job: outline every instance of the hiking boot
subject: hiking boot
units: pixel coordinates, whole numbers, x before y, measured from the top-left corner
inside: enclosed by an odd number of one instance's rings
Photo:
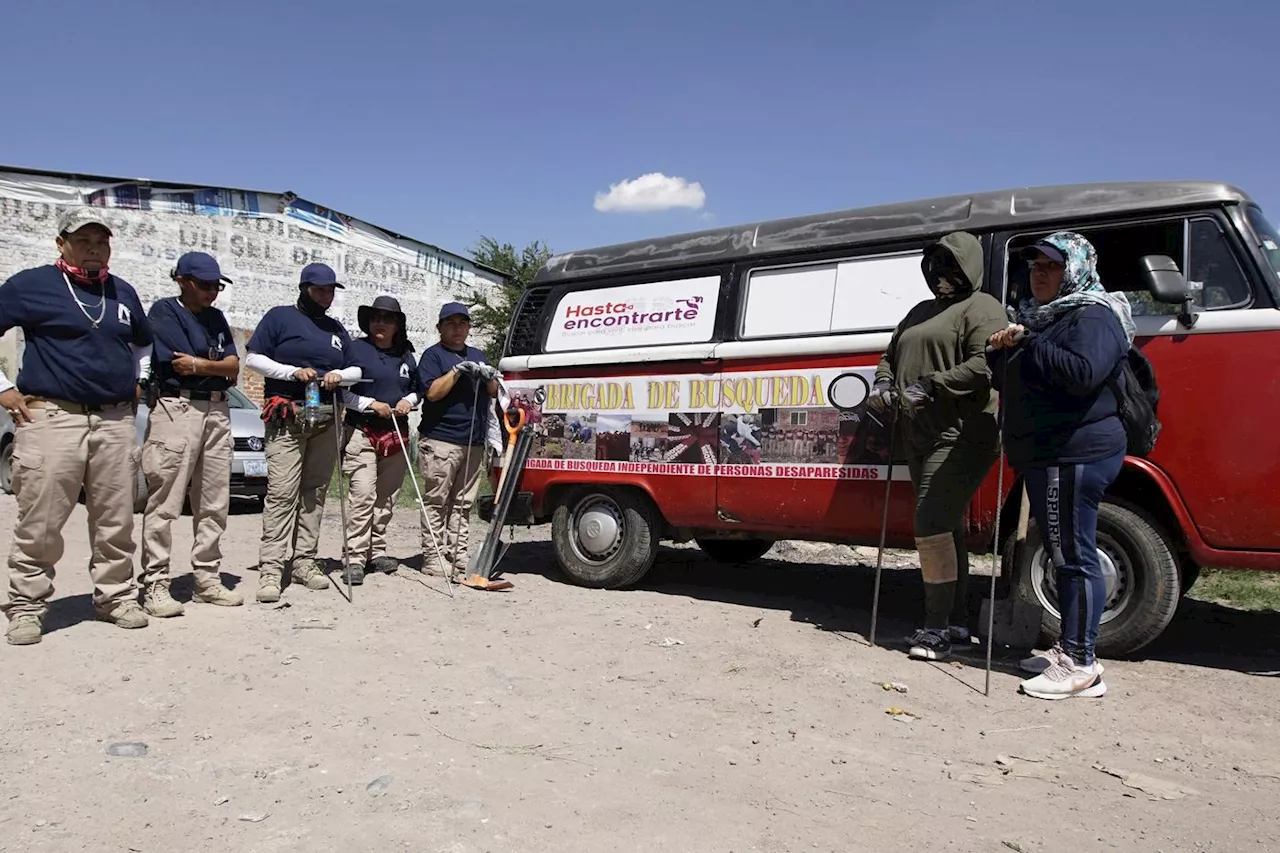
[[[1101,677],[1101,666],[1095,661],[1091,666],[1084,666],[1065,655],[1039,675],[1022,682],[1019,689],[1024,694],[1040,699],[1053,700],[1072,698],[1098,698],[1106,694],[1106,686]]]
[[[42,638],[42,618],[36,614],[26,613],[20,613],[11,618],[6,633],[7,642],[12,645],[27,645],[39,643]]]
[[[193,600],[203,603],[230,607],[243,605],[244,600],[241,594],[227,588],[220,583],[215,583],[207,586],[198,586],[193,594]]]
[[[436,577],[444,577],[452,579],[457,574],[452,564],[447,558],[426,552],[424,552],[421,572]]]
[[[365,575],[364,568],[357,564],[348,564],[345,569],[343,580],[353,586],[362,585]],[[329,584],[326,582],[325,587]]]
[[[391,574],[397,571],[400,565],[399,561],[394,558],[387,556],[381,556],[373,559],[369,562],[367,569],[367,573],[374,573]]]
[[[326,589],[330,586],[330,582],[316,561],[312,559],[304,559],[295,564],[292,570],[291,576],[294,581],[303,585],[310,590],[321,590]]]
[[[146,586],[143,599],[143,607],[147,614],[159,618],[168,618],[183,615],[184,609],[181,603],[172,598],[168,580],[151,583]]]
[[[281,574],[274,572],[260,572],[256,600],[260,603],[270,603],[279,602],[281,595]]]
[[[95,607],[95,612],[98,619],[112,623],[121,628],[134,629],[146,627],[149,623],[148,617],[142,606],[132,599],[111,603],[102,607]]]
[[[951,651],[951,644],[945,630],[922,629],[915,632],[909,639],[910,646],[908,654],[910,658],[937,661],[946,659]]]

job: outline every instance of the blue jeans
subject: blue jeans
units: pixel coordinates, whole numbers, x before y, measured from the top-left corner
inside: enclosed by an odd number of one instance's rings
[[[1106,600],[1105,584],[1097,551],[1096,537],[1099,505],[1106,490],[1119,474],[1125,457],[1123,450],[1109,458],[1090,463],[1026,469],[1023,473],[1032,511],[1056,570],[1056,582],[1062,630],[1061,640],[1064,651],[1080,665],[1087,666],[1093,664],[1100,623]]]

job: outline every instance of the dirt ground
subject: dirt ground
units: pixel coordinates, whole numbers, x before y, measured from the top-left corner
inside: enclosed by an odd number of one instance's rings
[[[982,658],[957,665],[910,662],[901,648],[870,648],[866,642],[874,554],[784,542],[756,567],[710,564],[695,548],[668,549],[639,590],[602,592],[567,585],[552,572],[546,528],[520,532],[505,561],[513,591],[444,593],[441,582],[408,571],[367,581],[349,604],[338,590],[287,589],[281,604],[226,609],[188,604],[187,615],[131,632],[91,620],[84,513],[71,520],[46,640],[35,647],[1,646],[0,851],[562,851],[1135,850],[1268,850],[1280,835],[1280,682],[1249,672],[1280,669],[1280,616],[1187,601],[1173,629],[1139,661],[1107,661],[1107,698],[1050,703],[1020,697],[1010,660],[998,660],[990,698],[983,698]],[[880,642],[895,642],[911,628],[919,593],[907,554],[885,576]],[[226,541],[224,576],[253,598],[259,515],[234,515]],[[400,557],[415,551],[416,517],[402,509],[394,522]],[[0,540],[9,538],[16,507],[0,497]],[[335,506],[322,553],[339,556]],[[109,755],[113,744],[145,743],[140,756]],[[182,563],[178,598],[190,598],[188,568]],[[175,554],[190,548],[186,525],[178,530]],[[883,682],[901,682],[910,692],[885,691]]]

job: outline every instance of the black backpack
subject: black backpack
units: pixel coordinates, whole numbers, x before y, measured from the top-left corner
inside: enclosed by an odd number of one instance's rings
[[[1118,370],[1108,379],[1108,384],[1116,398],[1120,417],[1127,436],[1127,455],[1146,457],[1152,452],[1162,428],[1157,412],[1160,393],[1153,366],[1143,353],[1135,347],[1130,347]],[[1123,391],[1118,386],[1116,375],[1122,375],[1125,381]]]

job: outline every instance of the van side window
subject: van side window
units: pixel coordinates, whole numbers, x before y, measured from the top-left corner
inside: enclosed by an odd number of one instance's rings
[[[800,335],[818,335],[892,330],[915,304],[933,297],[921,275],[919,253],[889,255],[794,266],[751,270],[747,276],[740,334],[743,339]]]
[[[1247,306],[1252,300],[1251,288],[1219,223],[1213,217],[1199,217],[1089,229],[1078,229],[1094,246],[1098,254],[1098,271],[1104,287],[1111,292],[1124,292],[1135,316],[1177,315],[1180,306],[1156,302],[1145,288],[1141,273],[1140,260],[1143,255],[1157,254],[1166,255],[1175,261],[1191,285],[1197,308],[1208,311]],[[1021,248],[1048,234],[1021,235],[1009,244],[1009,285],[1012,302],[1028,293],[1028,271],[1025,262],[1016,253]]]
[[[1193,219],[1189,224],[1188,255],[1186,278],[1192,290],[1196,305],[1204,310],[1210,310],[1248,306],[1252,297],[1250,285],[1241,268],[1230,243],[1216,221],[1209,218]]]

